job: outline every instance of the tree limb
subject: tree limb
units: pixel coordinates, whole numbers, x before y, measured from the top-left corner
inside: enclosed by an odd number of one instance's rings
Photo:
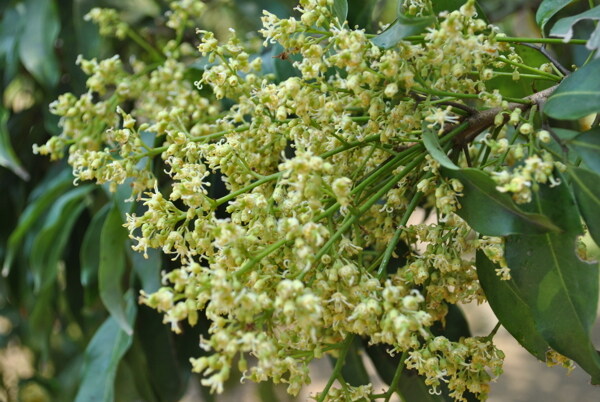
[[[495,117],[498,113],[505,112],[509,113],[515,109],[519,109],[526,111],[534,105],[538,105],[539,109],[542,110],[543,105],[548,97],[554,92],[558,85],[556,85],[526,97],[530,102],[526,104],[514,103],[509,103],[508,108],[505,109],[501,107],[489,109],[479,112],[467,118],[468,127],[461,133],[454,138],[453,142],[459,146],[462,146],[473,141],[479,134],[489,127],[494,124]],[[508,114],[505,118],[508,118]]]

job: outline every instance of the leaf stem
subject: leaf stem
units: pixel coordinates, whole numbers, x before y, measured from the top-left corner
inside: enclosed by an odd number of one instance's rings
[[[587,40],[579,39],[572,39],[568,41],[558,38],[540,38],[518,37],[503,37],[501,36],[494,39],[498,42],[519,43],[534,43],[557,44],[583,45],[587,44]]]
[[[355,334],[348,334],[346,339],[344,341],[332,373],[329,378],[328,382],[323,390],[319,395],[317,402],[323,402],[337,377],[339,376],[344,365],[346,356],[351,344],[354,339]]]
[[[399,394],[401,399],[404,400],[404,399],[397,388],[398,387],[398,383],[401,377],[405,365],[405,361],[407,358],[408,353],[405,349],[400,357],[400,361],[397,367],[393,378],[388,391],[384,394],[385,396],[384,402],[388,402],[395,391]]]
[[[396,246],[399,242],[402,231],[406,229],[406,225],[412,213],[423,196],[423,192],[417,192],[413,197],[406,210],[392,238],[388,244],[384,253],[381,263],[377,272],[377,277],[381,280],[387,273],[387,268],[390,259]]]
[[[562,78],[557,76],[553,74],[547,73],[538,69],[529,66],[524,64],[512,61],[505,57],[501,56],[498,59],[501,61],[506,63],[523,69],[537,74],[545,77],[551,80],[558,82],[562,80]]]
[[[144,49],[157,61],[163,61],[167,59],[161,52],[156,49],[151,45],[143,38],[136,32],[132,29],[128,28],[127,31],[127,35],[137,44]]]

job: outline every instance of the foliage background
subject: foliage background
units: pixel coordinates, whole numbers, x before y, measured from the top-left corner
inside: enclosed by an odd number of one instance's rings
[[[186,328],[182,335],[174,336],[161,322],[161,316],[148,308],[139,305],[132,339],[116,339],[114,325],[99,298],[98,265],[100,227],[113,196],[104,189],[88,186],[73,187],[71,169],[65,162],[51,163],[46,158],[33,155],[31,145],[43,143],[50,135],[58,133],[57,119],[48,112],[48,104],[60,94],[68,91],[78,94],[84,90],[84,77],[75,63],[77,56],[105,58],[118,52],[124,59],[141,51],[135,43],[111,41],[100,38],[94,25],[82,19],[92,7],[115,7],[143,36],[164,18],[167,2],[156,0],[134,0],[123,2],[112,0],[7,0],[0,4],[0,162],[0,223],[0,261],[4,261],[0,284],[0,400],[73,400],[79,388],[86,349],[114,347],[111,355],[98,372],[88,373],[90,379],[105,387],[110,387],[112,376],[116,377],[115,400],[177,401],[182,397],[190,379],[189,356],[199,356],[198,336],[207,327]],[[262,8],[283,16],[290,12],[293,0],[206,0],[212,5],[202,27],[224,35],[228,27],[235,26],[238,32],[250,32],[258,28]],[[512,36],[539,36],[534,16],[539,1],[510,1],[488,0],[481,3],[489,19]],[[169,269],[169,261],[156,253],[147,261],[130,252],[127,256],[123,285],[134,295],[141,289],[157,289],[160,269]],[[365,24],[357,10],[370,9],[377,20],[391,22],[396,1],[350,1],[350,17]],[[584,47],[553,48],[564,64],[581,64],[587,56]],[[256,392],[264,400],[275,400],[274,390],[267,385],[259,385]],[[196,387],[207,401],[213,397]]]

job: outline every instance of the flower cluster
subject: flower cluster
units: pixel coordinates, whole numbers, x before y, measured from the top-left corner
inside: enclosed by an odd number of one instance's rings
[[[51,105],[51,112],[59,116],[63,133],[35,150],[59,159],[67,148],[76,179],[110,183],[112,191],[127,181],[142,208],[128,216],[126,225],[139,253],[155,247],[177,260],[180,268],[162,274],[165,286],[153,294],[142,294],[140,301],[160,311],[176,333],[182,320],[195,324],[201,309],[211,322],[208,338],[201,339],[200,346],[210,353],[192,361],[194,371],[205,374],[203,384],[220,393],[236,360],[246,380],[284,382],[292,395],[310,381],[308,363],[324,355],[345,356],[351,337],[362,336],[371,344],[384,344],[397,353],[408,353],[407,365],[417,370],[434,389],[445,381],[458,401],[466,390],[485,398],[490,380],[500,373],[502,355],[489,340],[467,337],[455,343],[432,335],[431,326],[444,321],[450,304],[483,300],[473,261],[474,252],[480,248],[494,261],[503,262],[501,241],[481,239],[456,215],[463,187],[459,180],[445,180],[421,144],[423,129],[432,128],[441,135],[465,116],[465,109],[443,97],[453,93],[475,101],[481,109],[504,104],[500,93],[486,87],[501,54],[513,55],[512,48],[495,40],[497,31],[476,17],[474,1],[468,1],[459,9],[439,16],[418,41],[403,40],[388,49],[376,46],[364,30],[351,28],[335,16],[332,0],[300,0],[298,17],[283,19],[265,11],[261,32],[267,45],[277,42],[285,51],[275,59],[239,38],[233,29],[226,41],[199,29],[199,61],[189,56],[189,44],[181,43],[181,32],[205,10],[203,2],[175,1],[167,25],[175,30],[177,39],[168,41],[160,52],[146,45],[157,64],[134,59],[128,69],[117,56],[102,61],[79,59],[90,91],[79,97],[66,93]],[[496,174],[500,188],[525,201],[532,184],[553,180],[551,159],[530,155],[517,169]],[[123,37],[128,30],[112,11],[92,10],[89,18],[99,23],[102,33]],[[318,398],[357,400],[373,395],[371,386],[326,390]],[[422,195],[427,208],[437,210],[437,223],[406,226]],[[478,145],[491,149],[492,158],[509,148],[503,135]],[[429,1],[405,1],[408,15],[425,15],[430,8]],[[274,74],[282,65],[294,72],[287,78]],[[194,71],[196,83],[187,74]]]

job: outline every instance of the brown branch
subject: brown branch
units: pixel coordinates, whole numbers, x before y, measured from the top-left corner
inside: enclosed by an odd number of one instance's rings
[[[495,117],[498,113],[505,112],[509,113],[516,109],[520,109],[524,111],[528,110],[534,105],[538,105],[540,111],[541,110],[545,101],[554,91],[558,85],[556,85],[524,98],[530,102],[526,104],[516,103],[509,103],[507,110],[501,107],[484,110],[469,117],[465,120],[468,124],[467,128],[453,139],[454,143],[462,147],[462,146],[471,142],[482,132],[494,124]],[[508,114],[504,118],[508,119]]]

